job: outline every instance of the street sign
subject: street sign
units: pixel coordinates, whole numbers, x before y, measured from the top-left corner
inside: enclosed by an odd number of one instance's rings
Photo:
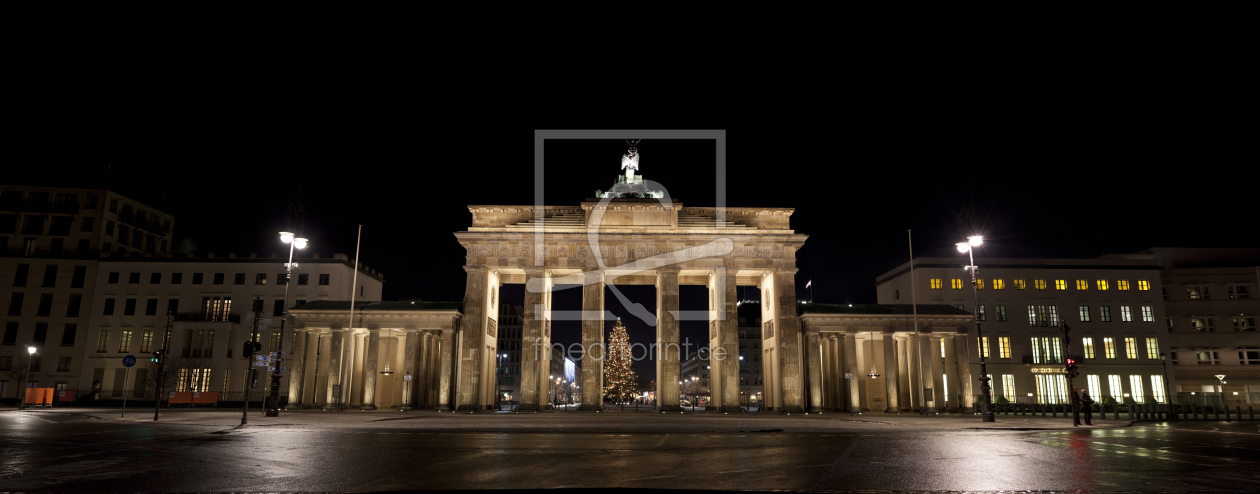
[[[410,381],[412,380],[412,376],[409,374],[403,375],[404,381]]]
[[[853,373],[845,373],[845,379],[853,379],[854,377]]]
[[[274,367],[268,367],[268,371],[271,372],[273,372],[277,369]]]
[[[253,366],[267,366],[270,364],[267,362],[257,361],[253,363]]]
[[[270,361],[270,357],[269,356],[261,355],[256,355],[255,358],[258,361],[264,362],[268,362]]]
[[[136,363],[136,358],[132,355],[126,355],[122,361],[123,365],[128,368],[132,367]]]
[[[283,352],[270,352],[269,356],[272,358],[276,358],[283,357]]]

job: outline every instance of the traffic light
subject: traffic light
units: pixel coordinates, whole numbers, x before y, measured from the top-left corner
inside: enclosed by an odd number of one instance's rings
[[[242,357],[248,358],[252,356],[258,352],[261,348],[261,344],[257,342],[250,341],[246,341],[243,346]]]
[[[253,389],[257,387],[257,380],[258,372],[256,368],[251,368],[249,372],[249,388]]]
[[[155,363],[160,367],[162,364],[164,353],[162,350],[156,350],[152,352],[151,361]]]
[[[1075,359],[1069,358],[1068,357],[1067,361],[1066,371],[1069,379],[1077,377],[1078,373],[1078,368]]]

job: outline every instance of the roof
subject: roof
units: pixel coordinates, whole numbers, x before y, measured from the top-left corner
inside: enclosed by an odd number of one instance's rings
[[[354,305],[355,311],[461,311],[463,302],[410,302],[388,301],[355,301]],[[319,300],[306,302],[289,310],[350,311],[350,301],[336,301]]]
[[[915,306],[908,304],[811,304],[799,304],[799,311],[801,315],[810,314],[880,314],[911,315],[915,313]],[[972,315],[971,313],[948,305],[931,305],[923,304],[917,306],[917,313],[921,315]]]

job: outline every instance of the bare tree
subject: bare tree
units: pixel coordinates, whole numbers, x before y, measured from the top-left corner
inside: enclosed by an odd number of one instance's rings
[[[15,388],[15,396],[20,401],[24,398],[23,393],[27,386],[26,382],[28,367],[30,363],[31,357],[24,349],[21,353],[13,357],[11,366],[5,373],[6,377],[10,377],[19,384]]]

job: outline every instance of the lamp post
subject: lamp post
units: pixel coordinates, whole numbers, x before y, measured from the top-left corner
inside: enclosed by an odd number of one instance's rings
[[[25,390],[28,389],[30,381],[30,374],[34,355],[37,349],[33,346],[29,346],[27,349],[28,353],[28,367],[22,388],[22,394],[18,397],[20,401],[19,409],[24,411],[25,405]]]
[[[285,293],[280,331],[280,335],[276,347],[278,361],[274,361],[274,369],[271,378],[269,405],[264,416],[271,417],[279,417],[279,395],[281,375],[281,365],[284,361],[282,350],[284,339],[284,329],[288,316],[289,288],[292,282],[291,277],[291,271],[294,266],[292,261],[294,249],[305,249],[308,239],[297,237],[291,232],[280,232],[280,238],[282,242],[290,244],[290,251],[288,261],[285,265],[286,270]]]
[[[1220,395],[1219,399],[1222,406],[1224,406],[1226,402],[1224,391],[1224,387],[1223,387],[1226,382],[1224,378],[1227,376],[1220,374],[1215,376],[1220,382]]]
[[[496,405],[498,409],[502,410],[502,405],[501,403],[503,394],[502,389],[496,389]],[[503,373],[503,358],[507,357],[507,353],[499,354],[499,361],[498,372],[501,376]]]
[[[969,236],[968,241],[956,244],[958,251],[968,253],[971,264],[966,268],[970,272],[973,289],[973,295],[975,302],[975,321],[977,329],[977,334],[979,341],[984,342],[979,314],[977,278],[978,266],[975,266],[973,248],[982,244],[982,236]],[[987,372],[984,348],[982,346],[979,354],[982,407],[982,422],[995,422],[995,417],[992,409],[989,379]]]
[[[1169,385],[1168,380],[1167,357],[1165,353],[1161,351],[1160,355],[1160,359],[1163,367],[1164,374],[1164,378],[1163,385],[1165,393],[1165,403],[1171,406],[1171,398]]]

